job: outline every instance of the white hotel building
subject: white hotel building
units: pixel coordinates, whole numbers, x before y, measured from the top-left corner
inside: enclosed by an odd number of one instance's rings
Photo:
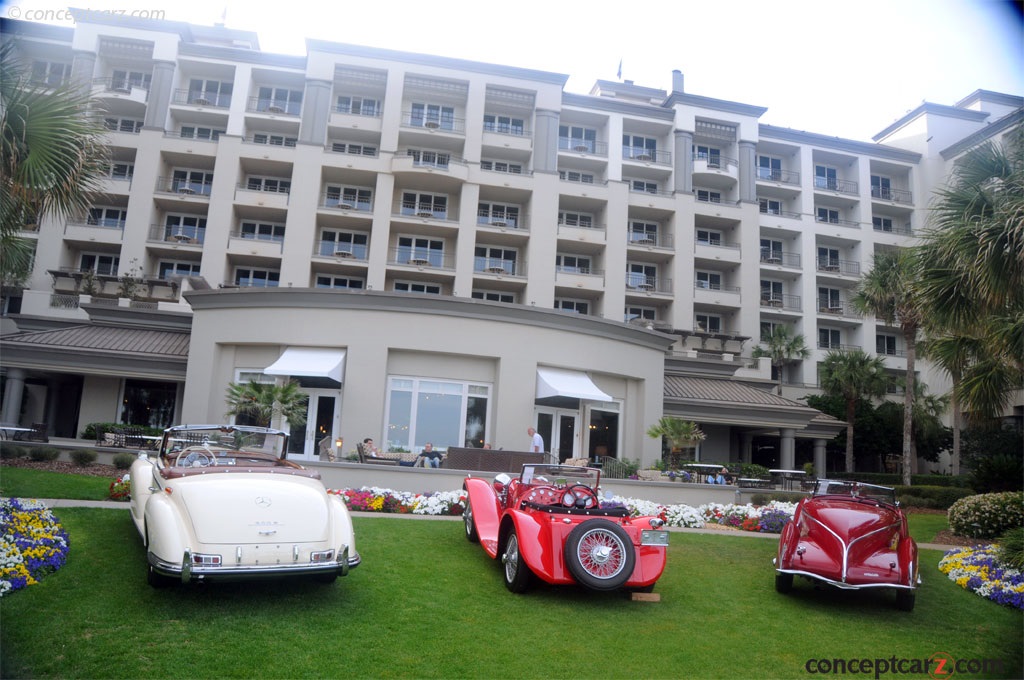
[[[344,437],[346,452],[366,436],[404,449],[472,445],[524,449],[527,427],[535,424],[561,458],[607,456],[653,462],[661,446],[644,432],[665,413],[694,419],[708,435],[700,457],[789,468],[812,459],[821,470],[841,465],[826,458],[825,445],[843,426],[797,400],[816,391],[818,365],[828,352],[857,346],[882,355],[894,375],[906,370],[900,331],[852,310],[849,297],[876,253],[908,244],[926,223],[926,206],[958,155],[982,140],[999,139],[1022,120],[1022,97],[978,90],[952,106],[922,103],[867,143],[758,123],[765,108],[688,93],[678,71],[671,91],[600,80],[588,95],[567,93],[564,74],[312,40],[304,57],[263,53],[253,33],[172,22],[102,18],[94,13],[68,28],[4,20],[3,40],[16,40],[35,77],[51,84],[67,80],[94,93],[110,129],[109,180],[87,215],[26,226],[25,236],[38,241],[34,270],[25,290],[6,291],[2,331],[3,423],[45,422],[53,436],[74,437],[90,422],[221,422],[228,382],[294,378],[311,397],[308,427],[295,429],[296,455],[315,457],[319,441]],[[778,324],[805,336],[811,357],[786,366],[784,396],[775,396],[771,365],[749,358],[760,337]],[[941,392],[945,382],[925,367],[921,377]],[[858,461],[869,470],[881,462],[867,452]]]

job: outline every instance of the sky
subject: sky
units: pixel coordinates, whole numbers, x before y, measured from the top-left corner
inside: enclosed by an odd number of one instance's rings
[[[768,108],[760,122],[864,142],[924,101],[951,106],[979,88],[1024,96],[1024,29],[1019,2],[1004,0],[729,0],[649,0],[633,10],[621,4],[571,0],[518,0],[505,4],[475,0],[289,0],[285,2],[230,0],[84,0],[70,6],[208,25],[223,22],[227,27],[257,32],[262,51],[304,55],[306,37],[547,71],[569,76],[565,91],[586,94],[597,80],[630,80],[638,85],[670,91],[673,69],[683,73],[687,93]],[[65,3],[42,0],[0,1],[0,16],[71,26]]]

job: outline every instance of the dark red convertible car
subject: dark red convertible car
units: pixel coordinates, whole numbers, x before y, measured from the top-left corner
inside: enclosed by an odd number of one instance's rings
[[[627,509],[622,507],[602,509],[598,494],[600,471],[596,468],[536,464],[524,466],[518,479],[502,473],[490,481],[469,476],[463,484],[468,496],[465,507],[464,523],[467,540],[481,544],[488,556],[502,559],[505,584],[511,592],[525,592],[534,576],[550,584],[579,584],[593,590],[605,591],[624,588],[650,592],[662,574],[666,563],[668,532],[662,529],[664,521],[657,517],[630,517]]]
[[[778,592],[787,593],[793,588],[794,576],[800,576],[843,589],[889,588],[895,590],[897,607],[906,611],[913,610],[919,577],[918,547],[908,532],[907,519],[896,501],[894,489],[862,483],[821,479],[812,495],[801,500],[795,510],[792,520],[786,524],[781,533],[777,556],[774,561],[776,569],[775,587]]]

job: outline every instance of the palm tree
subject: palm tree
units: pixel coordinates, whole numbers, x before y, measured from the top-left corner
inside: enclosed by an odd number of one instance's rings
[[[287,421],[290,427],[303,426],[306,421],[308,396],[300,391],[300,385],[294,381],[288,381],[282,384],[251,381],[247,383],[230,383],[227,390],[226,399],[228,407],[227,415],[241,415],[251,417],[259,426],[268,427],[281,418]]]
[[[959,160],[948,184],[937,192],[929,224],[919,248],[921,267],[920,289],[929,307],[929,326],[943,334],[976,338],[984,348],[962,367],[958,398],[964,409],[979,418],[999,417],[1024,379],[1024,126],[1017,125],[1005,146],[988,143],[972,150]]]
[[[922,348],[923,355],[950,375],[952,382],[952,389],[950,395],[950,406],[952,410],[952,428],[953,446],[951,458],[951,471],[953,475],[960,475],[960,463],[962,420],[959,394],[962,388],[962,374],[982,349],[978,339],[965,336],[944,335],[925,339]]]
[[[680,449],[692,447],[707,437],[695,422],[672,416],[663,416],[658,422],[647,430],[647,436],[654,438],[664,438],[675,456]],[[678,465],[678,460],[673,459],[670,463],[674,467]]]
[[[0,282],[5,286],[22,286],[30,272],[34,242],[19,235],[27,224],[37,223],[45,216],[63,217],[84,214],[91,204],[90,192],[100,191],[107,154],[104,139],[106,131],[98,117],[90,114],[91,102],[88,95],[66,84],[55,88],[32,82],[29,70],[18,60],[16,43],[8,42],[0,46],[0,251]]]
[[[853,436],[857,402],[859,399],[881,397],[885,393],[889,380],[885,370],[884,360],[880,357],[871,357],[859,348],[850,351],[830,352],[821,364],[819,378],[821,388],[825,394],[843,399],[845,403],[847,428],[846,439],[845,472],[854,472]]]
[[[810,356],[810,352],[805,343],[804,336],[799,334],[790,337],[788,327],[781,325],[774,327],[771,335],[765,340],[767,347],[757,346],[752,353],[753,358],[769,357],[772,365],[776,369],[778,385],[777,386],[778,394],[782,396],[783,371],[786,364],[795,359],[805,359]]]
[[[913,407],[915,391],[915,370],[917,337],[922,326],[923,306],[920,295],[916,289],[917,273],[917,261],[913,251],[904,249],[899,251],[880,252],[875,256],[872,270],[863,277],[851,300],[854,308],[861,313],[871,313],[888,325],[899,324],[906,348],[906,363],[902,454],[903,484],[910,485],[913,466]]]

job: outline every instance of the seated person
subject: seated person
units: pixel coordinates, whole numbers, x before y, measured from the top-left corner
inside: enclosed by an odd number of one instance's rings
[[[717,474],[709,475],[707,479],[707,483],[712,484],[726,485],[729,484],[729,473],[727,469],[723,467]]]
[[[442,456],[441,452],[435,451],[431,442],[427,442],[416,461],[416,466],[439,468]]]
[[[368,437],[364,439],[362,443],[363,447],[364,455],[371,457],[378,457],[379,451],[374,444],[373,439]]]

